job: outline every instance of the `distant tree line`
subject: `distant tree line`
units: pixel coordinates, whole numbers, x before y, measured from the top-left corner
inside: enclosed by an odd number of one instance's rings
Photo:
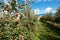
[[[50,12],[51,13],[46,13],[42,16],[41,20],[44,20],[53,22],[60,23],[60,6],[56,9],[56,13]]]

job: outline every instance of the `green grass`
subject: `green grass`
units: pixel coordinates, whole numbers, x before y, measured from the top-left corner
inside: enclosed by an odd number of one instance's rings
[[[37,33],[35,34],[36,38],[36,40],[60,40],[60,36],[59,33],[60,33],[58,29],[54,28],[52,28],[54,27],[47,24],[40,21],[37,21],[37,23],[38,27],[37,25],[35,29]]]

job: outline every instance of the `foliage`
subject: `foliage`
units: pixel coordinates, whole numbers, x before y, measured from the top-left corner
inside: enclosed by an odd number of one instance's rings
[[[19,38],[19,35],[23,35],[24,36],[24,40],[34,40],[33,34],[34,34],[33,31],[34,31],[34,29],[36,26],[37,17],[33,15],[33,17],[31,17],[32,16],[32,14],[30,15],[30,13],[28,14],[26,13],[27,15],[24,14],[25,13],[21,14],[19,22],[18,22],[17,23],[14,21],[15,17],[9,17],[9,16],[5,16],[2,18],[0,19],[1,21],[0,21],[0,38],[1,40],[18,40],[19,39],[20,40]],[[24,14],[24,15],[23,14]]]
[[[1,21],[0,21],[0,40],[23,40],[24,39],[24,40],[35,40],[36,39],[34,35],[34,33],[35,31],[34,31],[35,29],[34,29],[36,27],[36,22],[37,22],[37,16],[34,14],[34,12],[31,12],[30,5],[29,4],[25,5],[26,7],[25,9],[23,7],[24,11],[22,11],[22,13],[18,15],[20,15],[20,17],[19,20],[16,20],[15,16],[12,17],[10,15],[4,15],[3,18],[0,19]],[[16,8],[17,6],[16,6],[16,3],[17,1],[16,0],[12,0],[12,2],[10,3],[11,8],[9,7],[9,5],[7,5],[10,10],[9,11],[12,11],[15,10],[15,11],[18,11]],[[22,39],[23,36],[23,39]],[[18,4],[19,5],[19,4]],[[18,6],[19,7],[19,6]],[[21,7],[21,6],[20,7]]]
[[[47,13],[41,18],[41,20],[45,20],[48,21],[46,20],[53,22],[60,23],[60,7],[58,7],[56,13],[51,13],[53,12]]]
[[[55,20],[55,22],[60,23],[60,5],[57,9]]]

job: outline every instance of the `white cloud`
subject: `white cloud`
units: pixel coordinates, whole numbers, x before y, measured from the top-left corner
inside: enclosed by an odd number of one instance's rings
[[[4,3],[9,4],[7,3],[11,0],[4,0]]]
[[[52,9],[51,7],[47,7],[45,10],[45,13],[49,13],[53,10]]]
[[[45,9],[45,13],[48,13],[53,12],[51,13],[56,13],[56,10],[52,9],[54,8],[48,7]]]
[[[56,10],[52,10],[52,13],[56,13],[58,11]]]
[[[12,0],[5,0],[3,1],[5,5],[6,5],[6,4],[10,6],[8,2]]]
[[[36,14],[40,14],[40,10],[38,8],[34,10],[35,15]]]

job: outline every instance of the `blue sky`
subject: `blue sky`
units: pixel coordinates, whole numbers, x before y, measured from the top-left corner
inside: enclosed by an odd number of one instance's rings
[[[51,11],[56,12],[52,9],[57,9],[58,6],[60,6],[60,1],[58,0],[34,0],[36,1],[32,4],[31,5],[32,10],[34,10],[36,14],[45,14],[43,13]],[[9,0],[4,0],[6,2]],[[17,0],[20,2],[22,0]]]
[[[37,2],[35,2],[32,7],[33,9],[38,8],[42,10],[46,8],[46,7],[50,7],[55,8],[60,5],[58,0],[54,0],[48,1],[49,0],[45,1],[41,0],[43,1]]]
[[[50,12],[51,11],[55,13],[57,11],[53,9],[57,9],[58,6],[60,6],[60,1],[58,0],[34,0],[36,1],[32,4],[31,5],[32,10],[36,11],[35,12],[35,14],[41,15],[47,12]],[[20,1],[22,0],[17,0]],[[23,0],[23,1],[24,1],[25,0]]]
[[[47,1],[42,0],[40,1],[38,3],[38,1],[31,5],[32,9],[35,10],[37,9],[40,10],[40,13],[37,14],[44,14],[46,10],[48,13],[48,11],[51,10],[57,9],[58,6],[60,6],[60,4],[59,0],[50,0],[52,1],[46,0]]]

